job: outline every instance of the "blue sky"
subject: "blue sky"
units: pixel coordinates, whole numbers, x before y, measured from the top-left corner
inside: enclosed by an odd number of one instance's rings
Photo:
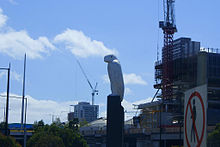
[[[104,55],[110,53],[116,53],[121,63],[126,85],[126,92],[123,104],[127,110],[132,111],[132,103],[146,102],[154,95],[155,91],[153,88],[154,80],[154,63],[156,59],[157,42],[159,44],[160,50],[163,43],[162,35],[162,31],[158,29],[158,20],[162,20],[162,0],[156,0],[152,1],[142,0],[136,1],[132,0],[108,1],[95,0],[91,1],[72,1],[40,0],[36,1],[20,0],[0,0],[0,6],[1,10],[0,15],[0,67],[6,67],[10,61],[12,65],[11,88],[10,93],[21,96],[22,90],[23,58],[25,52],[27,52],[27,71],[26,94],[30,97],[28,122],[32,122],[43,118],[46,122],[50,122],[50,115],[56,115],[65,119],[70,104],[74,104],[79,101],[91,101],[91,90],[76,62],[76,58],[80,61],[92,84],[98,83],[99,95],[95,97],[95,103],[100,105],[100,116],[104,116],[106,109],[106,97],[110,92],[110,85],[105,79],[107,72],[106,65],[103,60]],[[201,42],[201,46],[206,47],[212,47],[216,48],[220,47],[219,14],[218,10],[220,2],[216,0],[209,1],[193,0],[186,0],[182,1],[178,0],[176,3],[176,20],[178,31],[174,38],[183,37],[190,37],[194,40]],[[14,117],[14,115],[19,116],[20,110],[20,102],[12,102],[11,106],[10,117],[11,122],[19,121],[19,117]],[[0,72],[0,92],[3,93],[6,91],[6,77],[5,73]],[[1,120],[3,115],[4,99],[1,99],[0,118]]]

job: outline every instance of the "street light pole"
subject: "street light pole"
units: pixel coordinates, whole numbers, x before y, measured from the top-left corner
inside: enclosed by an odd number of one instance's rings
[[[9,62],[9,68],[6,70],[8,70],[8,74],[7,87],[7,92],[6,107],[6,116],[5,131],[5,135],[8,136],[9,135],[8,126],[8,117],[9,113],[8,115],[9,103],[9,93],[10,79],[10,66],[11,66]]]
[[[5,125],[5,135],[8,136],[8,111],[9,107],[8,109],[9,105],[9,88],[10,84],[9,86],[10,80],[10,64],[9,62],[9,67],[7,68],[0,68],[0,70],[7,70],[8,72],[7,87],[7,94],[6,98],[7,96],[6,103],[6,110]]]
[[[25,101],[25,112],[24,116],[25,114],[24,121],[24,144],[25,142],[24,147],[26,146],[26,137],[27,139],[26,130],[26,124],[27,120],[26,122],[27,118],[26,120],[27,116],[27,97],[24,97]],[[10,98],[18,99],[22,99],[22,96],[10,96]],[[7,97],[7,95],[0,95],[0,97]]]
[[[162,103],[160,105],[160,147],[162,147],[162,125],[161,127],[162,120],[161,122],[162,116],[162,110],[163,104],[163,100],[162,98]]]
[[[21,119],[21,128],[24,128],[23,123],[24,125],[24,104],[25,90],[25,79],[26,65],[26,55],[25,53],[24,62],[24,67],[23,80],[23,85],[22,98],[22,106]]]
[[[182,117],[180,116],[184,115],[182,113],[182,98],[181,100],[182,96],[183,93],[180,92],[179,97],[179,101],[180,99],[179,104],[180,106],[179,111],[180,115],[179,120],[179,147],[183,146],[182,145],[181,133],[183,132],[181,132],[182,124],[183,120],[182,122]]]
[[[24,100],[26,100],[25,107],[25,112],[24,125],[24,147],[26,147],[27,134],[26,133],[26,124],[27,110],[27,98]]]

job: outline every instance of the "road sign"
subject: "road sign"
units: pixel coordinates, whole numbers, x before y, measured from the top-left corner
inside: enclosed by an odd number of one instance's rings
[[[207,133],[206,135],[207,119],[207,85],[203,85],[189,90],[185,92],[185,96],[184,115],[184,147],[206,147]]]

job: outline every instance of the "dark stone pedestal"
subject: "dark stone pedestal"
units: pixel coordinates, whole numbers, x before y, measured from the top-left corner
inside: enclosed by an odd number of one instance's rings
[[[107,99],[107,134],[106,147],[123,147],[124,135],[124,109],[121,105],[120,97],[118,96],[113,96],[109,95]]]

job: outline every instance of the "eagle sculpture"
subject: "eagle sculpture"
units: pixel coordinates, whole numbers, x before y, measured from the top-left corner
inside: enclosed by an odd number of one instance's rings
[[[110,80],[111,86],[112,95],[119,95],[120,97],[121,102],[123,100],[124,92],[124,83],[122,71],[121,66],[119,61],[115,55],[108,55],[104,57],[104,61],[108,63],[108,68],[107,66],[108,71],[108,75]]]

